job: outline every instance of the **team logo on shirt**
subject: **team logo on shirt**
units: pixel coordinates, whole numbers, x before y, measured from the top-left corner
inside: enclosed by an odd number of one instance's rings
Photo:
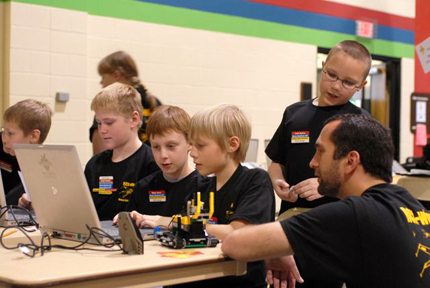
[[[291,142],[292,143],[309,143],[310,141],[310,132],[308,131],[292,131]]]
[[[232,202],[228,210],[226,210],[226,219],[229,220],[230,220],[232,216],[233,216],[235,212],[234,205]]]
[[[93,192],[97,192],[99,194],[106,195],[110,195],[118,189],[114,188],[113,187],[114,177],[112,176],[100,176],[99,179],[99,187],[97,188],[93,188]]]
[[[414,242],[417,243],[417,249],[414,257],[420,258],[424,262],[423,267],[420,273],[420,277],[423,278],[425,271],[430,268],[430,260],[428,260],[430,257],[430,247],[428,246],[430,235],[428,227],[430,224],[430,213],[424,210],[416,212],[416,217],[414,212],[410,209],[405,207],[400,207],[400,210],[405,214],[406,221],[410,224],[422,227],[418,230],[414,229],[412,235],[415,240]],[[427,274],[427,278],[430,275],[430,274]]]
[[[4,170],[8,172],[12,172],[13,168],[12,165],[2,161],[0,161],[0,169]]]
[[[118,197],[119,195],[118,201],[123,202],[129,202],[129,196],[133,193],[135,184],[136,183],[132,183],[124,181],[122,186],[118,191]]]
[[[148,192],[149,198],[149,202],[166,202],[166,194],[165,190],[149,190]]]

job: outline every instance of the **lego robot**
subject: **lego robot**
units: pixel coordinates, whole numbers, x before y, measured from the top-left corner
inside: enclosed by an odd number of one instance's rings
[[[214,193],[210,192],[209,212],[203,212],[203,202],[201,202],[201,196],[200,192],[197,192],[197,204],[194,199],[187,202],[186,212],[182,214],[172,215],[172,231],[161,231],[156,233],[155,237],[162,245],[176,249],[203,247],[216,247],[219,242],[218,239],[206,233],[205,228],[206,223],[211,220],[214,210]]]

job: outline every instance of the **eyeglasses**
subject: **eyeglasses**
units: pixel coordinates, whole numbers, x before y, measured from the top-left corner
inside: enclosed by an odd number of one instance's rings
[[[348,80],[344,80],[339,78],[337,75],[323,69],[322,70],[328,80],[334,82],[335,82],[338,80],[341,82],[343,87],[350,90],[357,89],[361,89],[361,86],[357,86],[353,83]]]

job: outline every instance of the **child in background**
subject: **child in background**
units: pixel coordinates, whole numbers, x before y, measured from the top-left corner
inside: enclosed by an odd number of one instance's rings
[[[100,220],[111,220],[118,212],[125,211],[136,182],[159,169],[155,162],[150,149],[147,145],[143,145],[138,136],[138,130],[141,125],[142,118],[141,113],[142,107],[139,93],[131,86],[119,83],[115,83],[103,89],[92,101],[91,108],[95,113],[99,134],[108,150],[93,156],[86,165],[85,174],[98,215]]]
[[[156,97],[149,93],[139,79],[138,72],[136,64],[130,55],[122,51],[117,51],[103,58],[98,65],[98,73],[102,78],[100,82],[102,89],[113,83],[117,82],[133,86],[138,91],[141,96],[141,102],[143,108],[141,112],[142,116],[142,124],[139,130],[139,137],[142,142],[147,143],[148,138],[146,132],[146,127],[148,118],[157,106],[161,106],[161,102]],[[97,132],[96,134],[97,126],[95,119],[90,129],[90,140],[93,144],[93,156],[107,149],[104,145],[104,143]]]
[[[6,110],[3,115],[3,125],[1,133],[0,165],[7,205],[17,205],[20,198],[25,192],[18,174],[19,166],[15,156],[14,147],[14,143],[31,144],[42,144],[46,139],[51,126],[51,120],[53,113],[51,109],[48,105],[33,99],[28,99],[16,103]],[[31,203],[27,200],[28,204]]]
[[[147,133],[149,137],[153,154],[156,162],[161,170],[154,173],[137,182],[128,207],[128,211],[135,210],[131,214],[139,227],[148,226],[152,227],[161,226],[167,226],[171,221],[171,216],[180,213],[192,193],[199,191],[202,184],[203,177],[189,164],[188,157],[190,146],[188,139],[191,117],[181,108],[173,106],[163,105],[154,112],[148,122],[147,129]],[[113,223],[117,222],[116,216]]]
[[[233,105],[221,105],[216,107],[207,109],[197,113],[193,116],[191,121],[190,138],[192,146],[190,155],[193,159],[200,174],[205,175],[214,174],[213,181],[202,196],[205,205],[209,205],[209,192],[215,191],[215,206],[214,217],[218,220],[218,225],[208,225],[206,230],[210,233],[212,228],[217,229],[238,229],[244,226],[269,222],[274,220],[275,208],[273,189],[268,173],[261,169],[248,169],[240,164],[245,158],[251,136],[251,125],[249,120],[239,108]],[[186,287],[267,287],[265,266],[263,261],[247,263],[247,273],[242,276],[233,276],[179,285]]]

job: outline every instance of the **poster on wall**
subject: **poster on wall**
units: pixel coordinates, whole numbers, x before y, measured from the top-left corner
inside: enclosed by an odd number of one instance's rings
[[[430,133],[430,117],[429,113],[430,109],[430,94],[418,93],[411,93],[411,109],[410,128],[412,133],[416,133],[417,125],[421,124],[426,126],[427,133]]]
[[[430,70],[430,37],[425,40],[417,45],[416,47],[416,51],[419,59],[424,71],[424,73],[428,73]]]

